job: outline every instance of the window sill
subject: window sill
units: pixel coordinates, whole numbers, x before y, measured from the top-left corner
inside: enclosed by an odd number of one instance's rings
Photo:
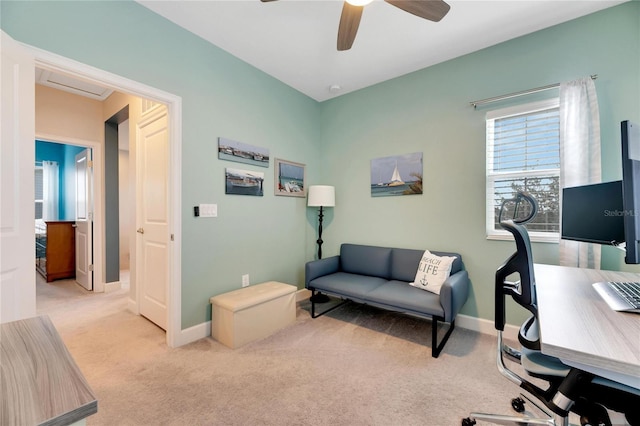
[[[531,242],[542,243],[555,243],[555,244],[559,243],[559,237],[557,234],[553,235],[536,235],[529,232],[529,235]],[[513,241],[514,239],[512,235],[508,233],[502,234],[493,234],[487,235],[486,240],[506,241]]]

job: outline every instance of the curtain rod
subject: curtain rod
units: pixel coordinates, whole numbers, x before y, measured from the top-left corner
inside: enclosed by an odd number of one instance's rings
[[[476,109],[478,105],[482,105],[503,100],[526,95],[540,92],[556,88],[560,86],[560,83],[557,83],[535,88],[521,91],[498,96],[475,101],[471,101],[470,104]],[[599,77],[595,74],[590,76],[593,81]]]

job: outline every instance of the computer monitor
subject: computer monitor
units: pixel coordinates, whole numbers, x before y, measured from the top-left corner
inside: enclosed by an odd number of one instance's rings
[[[623,198],[623,185],[621,180],[603,183],[563,188],[561,239],[618,246],[625,242]]]
[[[622,187],[623,193],[623,203],[626,250],[625,262],[628,264],[640,264],[640,125],[624,120],[621,125],[622,159],[623,183]]]
[[[563,189],[561,238],[571,240],[619,246],[624,247],[626,251],[625,260],[626,264],[640,264],[640,125],[624,120],[621,124],[622,161],[623,180],[619,181],[573,187]]]

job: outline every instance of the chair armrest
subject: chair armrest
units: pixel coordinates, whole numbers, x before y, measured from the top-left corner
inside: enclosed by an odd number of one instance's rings
[[[316,278],[333,273],[338,272],[339,270],[339,256],[335,256],[327,258],[307,262],[305,266],[305,288],[309,288],[309,282]]]
[[[442,286],[440,292],[440,301],[445,313],[444,321],[447,322],[454,320],[460,310],[467,300],[468,299],[470,282],[469,281],[468,273],[465,269],[449,276]]]

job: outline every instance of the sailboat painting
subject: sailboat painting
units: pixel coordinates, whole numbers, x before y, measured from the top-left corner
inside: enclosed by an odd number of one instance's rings
[[[422,152],[371,159],[371,196],[374,197],[412,195],[422,194],[423,160],[423,156]]]

